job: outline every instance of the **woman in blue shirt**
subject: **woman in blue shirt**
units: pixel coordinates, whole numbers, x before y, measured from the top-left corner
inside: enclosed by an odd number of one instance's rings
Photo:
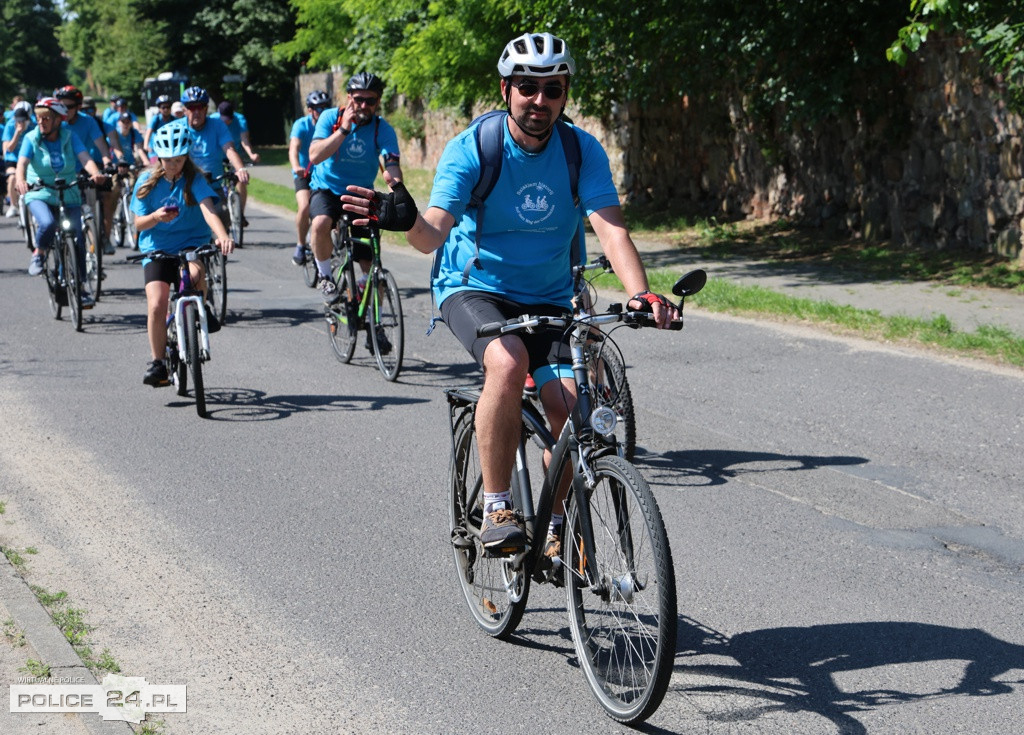
[[[215,210],[217,196],[189,156],[193,140],[189,129],[182,125],[168,125],[160,128],[151,140],[152,148],[158,159],[155,165],[141,174],[136,184],[131,207],[139,237],[139,248],[142,253],[160,251],[173,254],[189,248],[197,248],[209,242],[212,232],[222,252],[229,255],[235,246]],[[176,262],[146,258],[143,262],[147,303],[147,326],[152,359],[143,379],[144,384],[156,387],[169,385],[169,377],[163,358],[166,346],[166,321],[170,289],[179,284],[179,270]],[[205,273],[201,262],[193,261],[189,265],[192,280],[205,293]],[[219,324],[211,309],[207,308],[208,327],[211,332],[219,330]]]
[[[29,186],[38,182],[52,185],[58,177],[72,182],[76,176],[76,165],[84,168],[97,184],[103,183],[106,179],[78,137],[62,124],[67,115],[67,108],[55,98],[44,98],[35,103],[35,111],[38,127],[26,134],[19,152],[15,184],[36,222],[36,245],[28,271],[33,276],[42,274],[45,250],[50,246],[58,225],[53,212],[59,204],[58,192],[45,188],[29,191]],[[95,298],[87,291],[85,275],[85,245],[82,233],[81,212],[81,197],[78,187],[73,187],[65,192],[65,208],[72,227],[75,232],[82,288],[82,308],[92,308]]]

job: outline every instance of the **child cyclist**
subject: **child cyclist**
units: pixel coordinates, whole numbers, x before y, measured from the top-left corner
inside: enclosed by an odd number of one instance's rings
[[[234,245],[214,207],[218,197],[189,157],[193,142],[189,127],[181,125],[165,125],[152,136],[151,145],[157,160],[155,164],[140,175],[135,187],[131,207],[139,237],[139,248],[142,253],[161,251],[174,254],[189,248],[195,249],[209,243],[212,231],[218,246],[224,254],[232,253]],[[152,359],[142,382],[153,387],[169,385],[169,376],[163,359],[166,345],[166,322],[170,289],[179,284],[179,266],[177,261],[143,259],[148,314],[147,326]],[[205,273],[201,262],[193,261],[189,265],[192,280],[205,292]],[[219,322],[207,306],[208,329],[212,332],[219,329]]]

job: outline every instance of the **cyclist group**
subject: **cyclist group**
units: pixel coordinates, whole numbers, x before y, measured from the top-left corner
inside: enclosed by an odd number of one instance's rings
[[[427,209],[421,214],[404,186],[396,131],[377,114],[385,84],[375,74],[360,72],[348,81],[344,104],[334,107],[326,93],[316,90],[306,97],[307,114],[292,127],[289,150],[298,207],[294,263],[302,266],[312,250],[323,300],[332,304],[340,294],[331,274],[332,230],[346,211],[354,217],[353,225],[406,231],[407,241],[423,253],[437,253],[433,292],[443,321],[485,372],[476,418],[487,512],[481,539],[485,547],[506,549],[524,546],[526,537],[510,506],[509,488],[524,381],[532,377],[556,436],[574,403],[571,358],[564,342],[550,333],[477,337],[478,326],[527,313],[563,314],[571,311],[573,245],[585,214],[627,292],[633,293],[628,308],[650,310],[661,328],[678,316],[669,301],[649,291],[644,267],[626,228],[606,153],[598,141],[580,128],[561,123],[576,65],[565,42],[547,32],[521,35],[508,43],[497,62],[506,113],[501,122],[500,165],[486,205],[473,198],[482,167],[476,122],[448,143],[440,160]],[[213,208],[217,196],[199,173],[216,171],[226,157],[235,171],[243,199],[248,176],[236,144],[255,160],[242,119],[228,102],[220,105],[217,115],[208,115],[209,97],[204,89],[192,86],[182,96],[185,118],[175,119],[169,97],[157,99],[159,114],[150,120],[141,146],[136,147],[129,131],[138,123],[113,103],[119,135],[109,138],[118,160],[147,153],[155,158],[154,167],[139,177],[132,202],[141,250],[177,251],[209,240],[211,230],[225,254],[235,247]],[[41,130],[29,132],[17,158],[16,193],[25,195],[32,177],[51,177],[83,165],[96,180],[112,158],[98,124],[75,113],[81,94],[69,86],[34,107]],[[169,288],[178,277],[152,260],[144,264],[152,355],[144,383],[166,385],[161,328]],[[31,272],[36,272],[39,249],[47,246],[45,192],[31,192],[41,226]],[[579,146],[579,171],[574,193],[567,184],[565,145]],[[382,156],[387,194],[372,190]],[[369,265],[368,253],[355,253],[365,273]],[[551,531],[562,521],[555,516]]]

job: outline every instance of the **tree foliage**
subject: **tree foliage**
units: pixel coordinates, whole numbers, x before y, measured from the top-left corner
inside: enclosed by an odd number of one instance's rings
[[[5,101],[15,93],[49,91],[65,79],[65,64],[55,31],[60,25],[61,19],[52,0],[4,0],[0,7],[0,48],[3,52],[0,70],[0,95]]]
[[[963,2],[959,0],[909,0],[909,15],[886,53],[889,60],[903,66],[910,56],[918,51],[932,33],[941,32],[958,34],[967,40],[967,48],[977,50],[993,71],[1002,76],[1006,84],[1007,97],[1012,109],[1024,114],[1024,0],[986,0],[982,2]]]

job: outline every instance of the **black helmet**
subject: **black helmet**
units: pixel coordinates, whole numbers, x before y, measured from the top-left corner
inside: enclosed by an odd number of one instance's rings
[[[306,100],[306,106],[309,108],[323,108],[330,105],[330,99],[324,91],[320,90],[314,90],[307,95]]]
[[[379,95],[382,94],[385,84],[380,78],[373,74],[366,71],[355,74],[349,81],[345,91],[350,92],[360,90],[372,91]]]

